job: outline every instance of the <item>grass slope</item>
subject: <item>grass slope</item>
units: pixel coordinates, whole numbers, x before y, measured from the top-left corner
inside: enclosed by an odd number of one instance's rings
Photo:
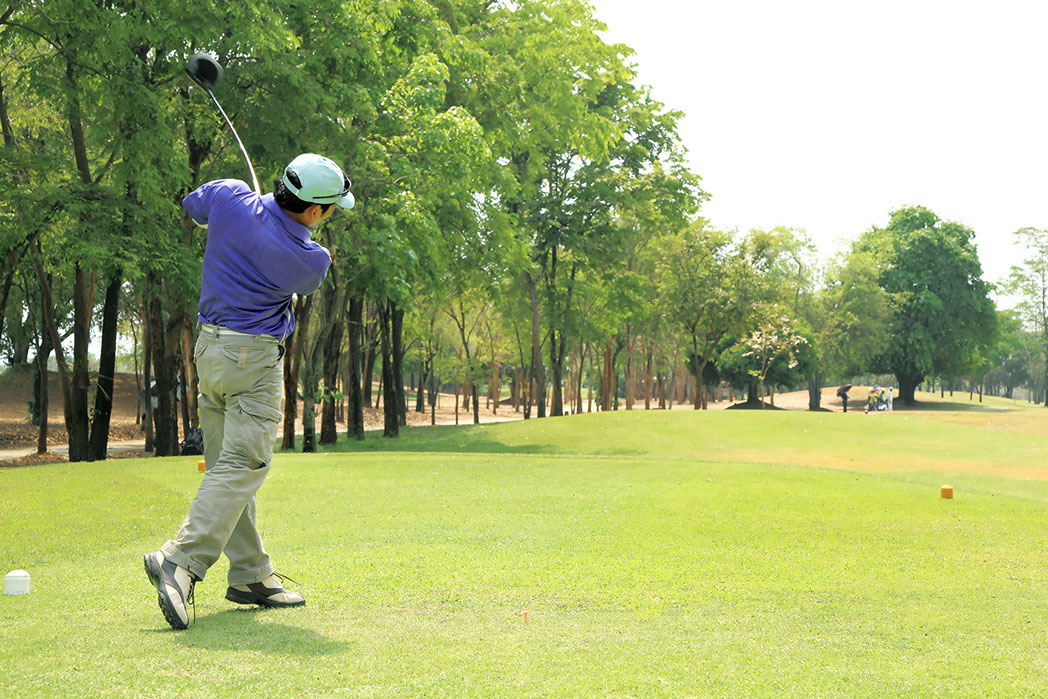
[[[622,413],[464,428],[412,429],[400,440],[372,439],[345,447],[386,450],[282,456],[259,496],[262,533],[281,570],[302,581],[306,609],[258,612],[223,601],[225,565],[220,562],[197,590],[198,619],[188,632],[171,632],[163,621],[139,559],[173,533],[200,479],[190,458],[0,469],[0,569],[25,568],[33,574],[32,595],[0,598],[0,695],[238,696],[247,694],[388,697],[974,696],[1033,696],[1048,686],[1045,504],[1048,482],[1036,478],[1048,451],[1038,412],[1004,405],[983,410],[865,416],[792,413]],[[938,498],[938,485],[948,477],[959,493],[952,502]]]
[[[335,451],[403,451],[583,455],[610,457],[638,456],[689,461],[740,461],[803,465],[886,473],[932,471],[951,474],[986,474],[1018,478],[1048,478],[1048,464],[1044,447],[1048,432],[1048,410],[989,397],[985,403],[930,403],[934,409],[864,415],[861,411],[846,414],[775,411],[625,411],[475,426],[402,428],[400,438],[391,441],[371,432],[364,442],[342,440],[328,449]]]

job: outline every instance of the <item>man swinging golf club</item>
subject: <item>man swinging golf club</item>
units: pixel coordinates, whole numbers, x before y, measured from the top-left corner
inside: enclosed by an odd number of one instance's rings
[[[320,288],[332,260],[327,250],[310,239],[310,229],[331,217],[335,205],[349,210],[354,204],[350,181],[332,160],[309,152],[296,157],[274,183],[274,193],[261,196],[240,180],[225,179],[208,182],[189,194],[181,203],[187,214],[208,228],[199,307],[200,334],[194,350],[199,376],[199,405],[207,471],[176,538],[144,558],[146,573],[158,592],[158,603],[169,625],[184,630],[191,624],[188,609],[194,602],[194,588],[224,551],[230,562],[226,599],[236,603],[274,607],[304,606],[304,596],[284,589],[256,530],[256,493],[269,472],[278,425],[281,418],[283,342],[293,330],[292,294],[308,295]]]

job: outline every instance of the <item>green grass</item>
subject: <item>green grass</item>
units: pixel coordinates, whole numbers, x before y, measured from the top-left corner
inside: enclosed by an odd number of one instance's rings
[[[200,478],[192,458],[0,469],[0,569],[29,569],[34,590],[28,597],[0,597],[0,695],[267,696],[451,697],[918,696],[1037,696],[1048,688],[1047,498],[1048,414],[999,400],[983,407],[885,415],[730,412],[617,413],[460,428],[412,428],[399,440],[370,439],[315,456],[281,454],[259,497],[260,528],[280,570],[301,581],[309,606],[298,610],[247,611],[223,600],[225,565],[220,562],[197,588],[197,621],[186,633],[166,628],[139,558],[174,533]],[[938,486],[949,481],[958,493],[952,502],[938,498]]]

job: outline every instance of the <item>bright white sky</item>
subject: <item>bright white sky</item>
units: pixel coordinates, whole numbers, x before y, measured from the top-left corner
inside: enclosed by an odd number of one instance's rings
[[[597,17],[609,26],[605,40],[633,47],[640,82],[652,86],[655,98],[687,114],[679,129],[693,168],[712,197],[701,212],[717,228],[744,230],[782,225],[806,229],[825,258],[872,226],[886,226],[890,211],[908,204],[925,205],[941,217],[973,228],[986,279],[996,282],[1021,258],[1010,234],[1023,226],[1048,227],[1048,41],[1048,3],[1038,1],[884,0],[875,3],[816,0],[591,0]]]

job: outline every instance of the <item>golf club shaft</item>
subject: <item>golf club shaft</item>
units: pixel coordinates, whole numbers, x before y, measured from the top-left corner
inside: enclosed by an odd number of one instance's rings
[[[217,99],[209,88],[204,88],[211,97],[219,111],[235,137],[238,144],[250,171],[254,188],[257,194],[261,196],[262,192],[255,172],[247,152],[235,128],[221,106]]]

